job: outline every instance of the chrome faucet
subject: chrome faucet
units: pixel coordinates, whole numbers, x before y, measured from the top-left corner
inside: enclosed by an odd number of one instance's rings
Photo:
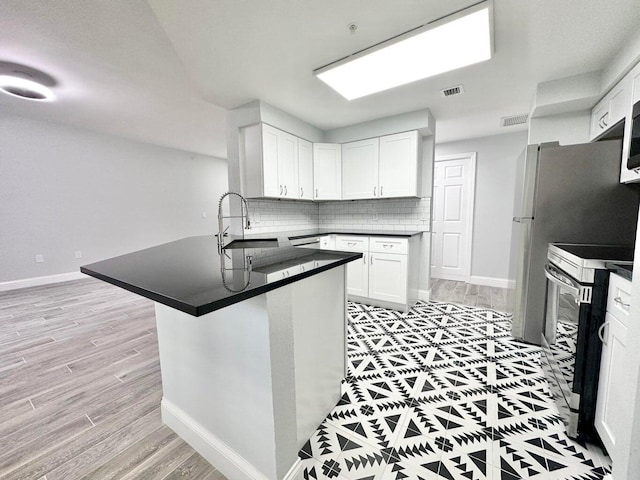
[[[249,216],[248,205],[246,200],[240,193],[229,191],[222,195],[219,201],[218,210],[218,222],[219,226],[218,239],[218,246],[220,251],[224,246],[224,242],[223,237],[225,236],[226,228],[224,230],[223,219],[228,218],[239,218],[243,219],[244,229],[249,230],[251,227]],[[230,195],[236,195],[242,200],[241,215],[239,216],[228,215],[230,216],[224,216],[222,210],[222,206],[224,198]]]

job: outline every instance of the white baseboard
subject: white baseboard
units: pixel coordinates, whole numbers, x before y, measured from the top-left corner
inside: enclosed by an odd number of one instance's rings
[[[48,276],[36,277],[4,282],[0,282],[0,291],[6,291],[55,283],[87,278],[87,276],[79,271],[73,272]]]
[[[492,277],[475,276],[471,275],[469,279],[468,283],[478,285],[494,287],[503,288],[515,288],[515,281],[507,279]]]
[[[431,289],[427,290],[418,290],[418,299],[425,302],[429,302],[430,298]]]
[[[161,404],[162,421],[217,469],[228,478],[232,480],[269,480],[267,476],[260,472],[249,462],[212,433],[204,429],[182,410],[163,397]],[[302,466],[299,458],[297,460],[282,480],[298,480]]]

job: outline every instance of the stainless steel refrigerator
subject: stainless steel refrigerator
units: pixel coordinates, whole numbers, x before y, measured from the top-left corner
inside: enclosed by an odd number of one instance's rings
[[[564,146],[556,144],[529,145],[518,159],[511,248],[510,276],[515,275],[515,287],[508,292],[508,300],[513,312],[512,335],[524,341],[539,345],[543,328],[546,287],[544,269],[549,242],[579,243],[633,244],[635,240],[640,198],[637,185],[624,185],[619,183],[621,140],[610,140],[595,143]]]

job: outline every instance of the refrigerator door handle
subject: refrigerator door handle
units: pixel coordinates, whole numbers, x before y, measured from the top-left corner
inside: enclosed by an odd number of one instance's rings
[[[512,221],[518,223],[524,223],[522,222],[528,220],[532,220],[535,218],[533,217],[513,217]]]

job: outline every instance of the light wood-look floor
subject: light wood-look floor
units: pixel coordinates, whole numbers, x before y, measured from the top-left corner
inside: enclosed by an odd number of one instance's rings
[[[171,480],[180,479],[221,480],[225,478],[161,422],[159,409],[162,393],[153,302],[97,280],[89,279],[0,293],[0,479],[28,480],[118,479]]]
[[[477,285],[458,281],[431,278],[431,294],[430,299],[434,301],[446,302],[483,308],[490,308],[502,312],[508,312],[507,299],[507,289]]]

